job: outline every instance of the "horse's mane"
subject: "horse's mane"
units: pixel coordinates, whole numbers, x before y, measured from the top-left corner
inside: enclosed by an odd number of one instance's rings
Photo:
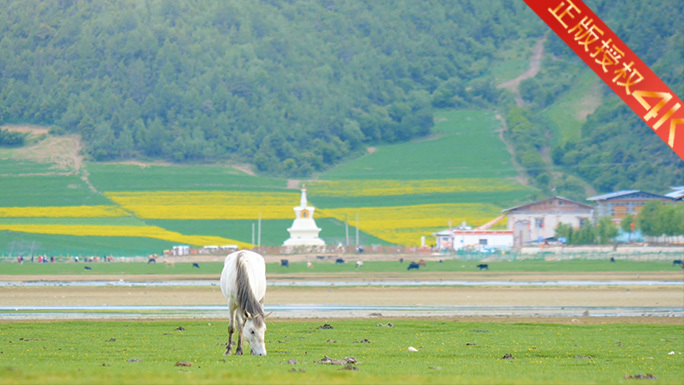
[[[236,260],[237,282],[236,281],[237,291],[236,299],[241,310],[246,312],[253,316],[255,321],[258,323],[263,322],[264,316],[263,308],[258,300],[254,295],[251,287],[246,265],[242,260],[244,255],[241,251]]]

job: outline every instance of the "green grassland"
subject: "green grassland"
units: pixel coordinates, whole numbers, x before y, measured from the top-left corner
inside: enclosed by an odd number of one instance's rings
[[[120,256],[127,256],[157,253],[169,248],[170,242],[144,237],[117,237],[65,235],[57,234],[41,234],[0,231],[0,255],[15,259],[20,255],[30,258],[32,250],[34,255],[75,256],[105,256],[109,255]]]
[[[84,263],[33,263],[25,262],[24,264],[12,263],[3,263],[0,268],[0,275],[102,275],[115,274],[120,275],[161,274],[184,275],[182,274],[205,275],[209,278],[218,278],[223,267],[223,262],[200,262],[200,269],[193,268],[191,263],[176,263],[173,268],[160,263],[155,264],[139,263],[87,263],[93,270],[84,270]],[[476,266],[481,262],[472,260],[449,259],[445,258],[442,262],[432,261],[416,271],[407,271],[408,259],[403,262],[395,261],[365,261],[361,268],[356,268],[354,261],[338,264],[328,261],[319,261],[311,256],[312,268],[308,268],[305,262],[291,262],[287,268],[277,263],[267,263],[267,274],[320,273],[354,273],[360,278],[369,273],[402,273],[407,279],[420,278],[432,272],[451,272],[458,273],[479,271]],[[522,260],[510,262],[488,262],[489,270],[481,274],[516,272],[582,273],[611,272],[677,272],[682,270],[677,266],[673,267],[671,262],[649,262],[621,261],[614,263],[598,260],[552,261]],[[61,258],[59,262],[63,262],[66,258]]]
[[[348,197],[312,197],[309,201],[317,207],[323,208],[370,207],[405,206],[418,205],[452,203],[489,203],[495,205],[500,208],[509,208],[514,206],[514,202],[518,202],[529,196],[529,190],[521,190],[523,189],[503,193],[497,192],[481,192],[416,194],[410,195],[376,196]],[[483,213],[483,218],[492,219],[501,213],[498,209],[495,216],[491,212]]]
[[[148,166],[142,167],[137,165],[88,163],[89,180],[99,191],[106,192],[129,191],[276,191],[285,189],[288,182],[284,179],[268,178],[250,175],[231,167],[211,166]]]
[[[392,327],[380,327],[377,320],[341,321],[269,322],[266,337],[267,357],[223,356],[227,334],[225,320],[180,321],[106,322],[71,321],[55,323],[6,323],[0,329],[0,381],[4,384],[111,384],[115,383],[196,384],[243,384],[247,383],[308,384],[442,384],[602,384],[631,383],[625,376],[654,375],[658,384],[681,384],[684,346],[684,325],[616,324],[602,325],[508,324],[438,321],[391,320]],[[316,364],[325,356],[338,360],[353,356],[358,363],[346,365]],[[326,322],[333,329],[319,329]],[[180,361],[192,366],[176,366]]]
[[[502,128],[500,123],[492,112],[459,110],[457,111],[440,111],[434,115],[435,125],[433,129],[434,135],[424,140],[398,144],[378,146],[373,153],[347,162],[321,175],[319,179],[329,180],[360,179],[393,179],[408,180],[462,178],[513,178],[518,175],[511,162],[510,156],[495,130]],[[527,189],[520,185],[521,190]]]
[[[592,112],[594,108],[600,104],[601,97],[600,84],[600,79],[593,73],[582,71],[577,72],[578,81],[556,102],[544,110],[544,115],[549,123],[548,125],[552,132],[551,136],[554,140],[554,145],[561,145],[568,141],[579,141],[581,134],[581,127],[585,120],[585,114]]]
[[[495,60],[492,61],[492,65],[489,71],[495,78],[496,84],[500,84],[510,80],[514,79],[527,70],[530,65],[530,57],[532,56],[534,47],[537,42],[537,38],[528,38],[514,41],[508,46],[496,51],[495,56]]]
[[[9,159],[4,159],[0,158],[0,174],[4,176],[9,176],[38,174],[55,173],[55,165],[50,163],[39,163],[30,161]]]
[[[0,194],[0,206],[5,207],[50,206],[106,205],[111,203],[108,199],[96,192],[92,191],[82,179],[74,175],[31,175],[27,176],[2,176],[2,194]]]

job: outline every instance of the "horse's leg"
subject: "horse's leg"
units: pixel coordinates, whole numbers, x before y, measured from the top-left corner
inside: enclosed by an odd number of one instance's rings
[[[236,350],[235,355],[243,355],[243,327],[242,327],[244,322],[242,316],[238,314],[236,317],[238,330],[237,329],[238,339],[237,346]]]
[[[224,354],[225,355],[231,355],[232,339],[233,334],[235,330],[235,319],[237,311],[237,307],[230,306],[230,318],[228,330],[229,334],[229,338],[226,346],[226,350]]]

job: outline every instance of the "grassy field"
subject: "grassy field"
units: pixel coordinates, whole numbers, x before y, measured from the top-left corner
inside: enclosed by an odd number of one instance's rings
[[[496,51],[495,56],[496,60],[493,60],[490,72],[495,78],[497,85],[514,79],[526,71],[530,65],[530,57],[532,56],[534,47],[537,39],[528,38],[518,40],[507,46]]]
[[[99,191],[108,192],[157,191],[280,191],[286,188],[287,183],[285,179],[268,178],[250,175],[231,167],[211,166],[148,166],[142,167],[137,165],[88,163],[89,180]]]
[[[600,80],[592,73],[584,71],[578,74],[578,80],[573,87],[556,102],[544,111],[544,116],[552,123],[548,126],[553,131],[554,145],[562,145],[568,141],[579,141],[581,134],[581,126],[586,120],[586,116],[594,110],[601,102],[601,95]]]
[[[156,264],[138,263],[47,263],[43,264],[27,262],[23,264],[13,263],[4,263],[0,265],[0,275],[104,275],[111,274],[134,275],[146,274],[205,275],[209,277],[218,277],[223,267],[223,262],[202,262],[199,269],[193,268],[191,263],[177,263],[171,268],[161,263]],[[407,271],[408,260],[403,263],[396,261],[366,261],[360,269],[356,268],[354,263],[337,264],[332,262],[314,262],[313,270],[308,268],[304,262],[291,262],[287,268],[277,263],[267,263],[267,273],[272,274],[315,273],[345,273],[353,272],[361,277],[366,273],[403,273],[407,279],[420,277],[431,272],[477,272],[477,265],[482,262],[446,259],[442,262],[429,262],[418,271]],[[678,266],[673,267],[671,262],[646,262],[620,261],[614,264],[607,261],[561,261],[555,262],[528,260],[511,262],[488,262],[490,273],[511,272],[551,272],[576,273],[587,272],[591,273],[604,272],[681,272]],[[88,265],[93,270],[85,270],[83,265]]]
[[[510,156],[496,132],[501,126],[494,113],[483,111],[440,111],[434,116],[435,124],[433,130],[434,136],[424,140],[392,145],[378,146],[373,153],[345,163],[338,167],[322,174],[318,179],[327,180],[384,179],[411,180],[477,178],[514,178],[517,174],[511,162]]]
[[[103,196],[93,191],[78,177],[74,175],[31,175],[27,176],[2,176],[2,194],[0,194],[0,207],[53,206],[107,205],[110,201]]]
[[[54,164],[46,163],[40,163],[22,160],[6,159],[0,159],[0,174],[3,174],[3,177],[12,175],[13,176],[20,175],[43,174],[55,172]],[[2,155],[2,150],[0,150],[0,158]]]
[[[437,320],[423,321],[391,320],[392,327],[383,326],[387,320],[281,322],[269,322],[266,337],[267,357],[222,356],[227,338],[227,322],[214,320],[180,321],[112,322],[6,323],[0,329],[0,381],[4,384],[85,384],[144,383],[167,384],[202,383],[381,384],[451,383],[458,384],[602,384],[628,383],[626,376],[655,376],[658,384],[681,384],[684,344],[682,325],[617,324],[601,325],[513,324],[458,322]],[[354,356],[356,363],[341,365],[318,363],[326,356],[339,361]],[[333,328],[320,329],[327,323]]]

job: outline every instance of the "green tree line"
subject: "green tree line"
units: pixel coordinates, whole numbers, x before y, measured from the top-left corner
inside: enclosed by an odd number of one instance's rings
[[[665,236],[671,237],[684,235],[684,204],[669,204],[658,201],[651,201],[646,203],[636,217],[628,214],[620,221],[620,228],[626,233],[631,233],[639,229],[643,235],[657,237]],[[596,222],[588,221],[575,230],[570,224],[559,223],[555,231],[555,236],[566,238],[567,244],[576,245],[610,244],[618,234],[618,229],[610,217],[601,217]]]
[[[25,144],[28,134],[15,131],[11,131],[6,129],[0,129],[0,146],[4,146],[11,147],[21,146]]]

